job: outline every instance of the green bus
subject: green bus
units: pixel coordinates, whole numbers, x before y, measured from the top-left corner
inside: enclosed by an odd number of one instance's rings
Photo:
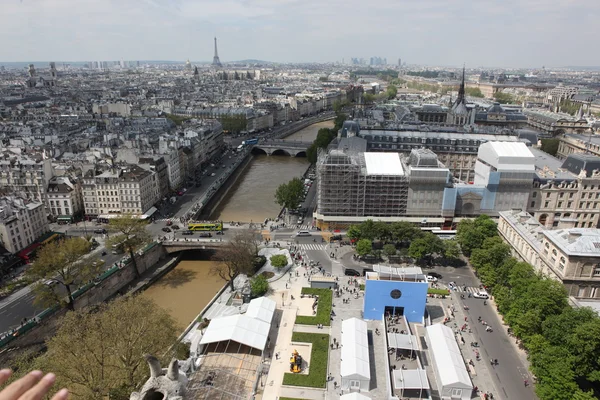
[[[188,230],[191,231],[222,231],[223,229],[223,223],[219,221],[217,222],[190,222],[188,225]]]

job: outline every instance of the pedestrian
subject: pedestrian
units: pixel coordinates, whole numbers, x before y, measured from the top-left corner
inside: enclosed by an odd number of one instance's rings
[[[334,384],[334,389],[337,389],[337,383],[335,380],[333,384]]]

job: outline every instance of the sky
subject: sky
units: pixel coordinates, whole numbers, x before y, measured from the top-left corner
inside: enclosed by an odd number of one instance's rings
[[[386,57],[389,64],[396,64],[399,57],[408,64],[480,67],[525,67],[600,66],[600,45],[596,42],[600,17],[600,0],[250,0],[0,0],[0,61],[69,61],[174,60],[211,61],[213,54],[213,37],[217,37],[221,62],[252,59],[280,62],[338,62],[352,58]]]

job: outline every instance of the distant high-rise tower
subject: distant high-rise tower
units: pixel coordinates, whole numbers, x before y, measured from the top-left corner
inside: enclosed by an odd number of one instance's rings
[[[215,36],[214,41],[214,55],[212,65],[214,66],[221,67],[222,65],[219,58],[217,48],[217,39]]]

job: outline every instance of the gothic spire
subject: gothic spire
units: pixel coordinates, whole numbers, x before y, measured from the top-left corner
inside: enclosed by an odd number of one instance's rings
[[[460,86],[458,93],[458,98],[457,96],[456,104],[465,103],[465,67],[463,64],[462,78]]]

